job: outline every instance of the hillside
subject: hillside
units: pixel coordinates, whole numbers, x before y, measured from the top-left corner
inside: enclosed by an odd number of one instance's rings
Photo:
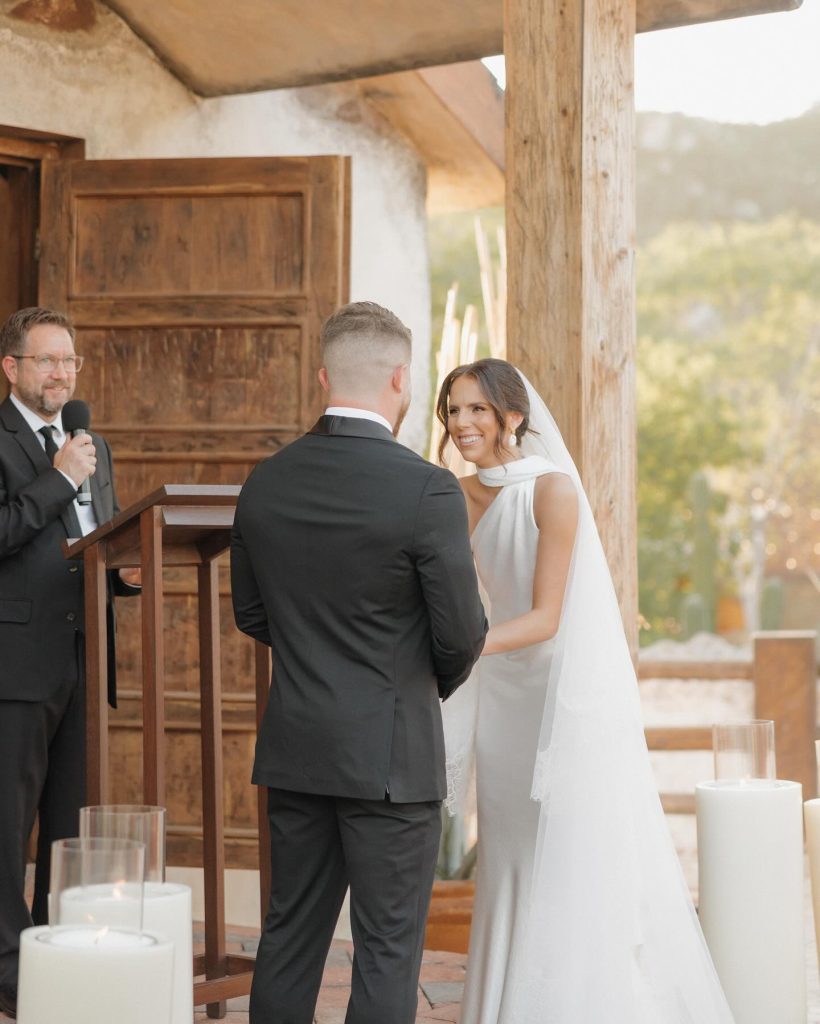
[[[801,117],[764,126],[721,124],[676,114],[640,113],[637,117],[637,188],[638,236],[641,243],[661,232],[670,222],[767,221],[782,213],[793,212],[820,222],[820,105]]]

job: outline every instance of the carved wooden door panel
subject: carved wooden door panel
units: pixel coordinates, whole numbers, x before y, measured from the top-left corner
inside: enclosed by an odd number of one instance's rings
[[[112,445],[122,507],[164,483],[242,483],[255,463],[308,428],[321,410],[318,340],[320,322],[348,297],[350,167],[347,157],[43,162],[41,218],[40,302],[68,312],[77,327],[77,350],[87,358],[76,391],[91,407],[93,425]],[[198,863],[199,801],[196,614],[193,574],[166,571],[166,670],[167,674],[169,853],[178,862]],[[226,809],[229,865],[255,867],[255,798],[248,779],[254,742],[252,646],[233,629],[226,576],[222,588]],[[117,801],[140,801],[140,688],[138,600],[118,601],[121,709],[112,716],[112,773]]]

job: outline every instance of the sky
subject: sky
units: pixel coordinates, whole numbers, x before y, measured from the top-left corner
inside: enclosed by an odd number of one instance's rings
[[[797,11],[743,18],[697,26],[639,34],[636,40],[635,67],[636,109],[683,113],[723,122],[764,123],[796,117],[820,101],[820,0],[805,0]],[[503,84],[503,56],[485,61]]]

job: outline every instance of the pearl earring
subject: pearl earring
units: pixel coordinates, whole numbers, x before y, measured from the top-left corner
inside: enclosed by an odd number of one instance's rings
[[[515,432],[511,433],[509,442],[510,446],[515,447],[517,444],[517,438]]]

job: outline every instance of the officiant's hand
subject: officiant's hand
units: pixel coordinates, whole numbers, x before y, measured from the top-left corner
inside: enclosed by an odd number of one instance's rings
[[[53,458],[53,466],[69,477],[78,487],[96,471],[96,450],[91,437],[87,432],[68,439],[64,445],[57,451]]]

